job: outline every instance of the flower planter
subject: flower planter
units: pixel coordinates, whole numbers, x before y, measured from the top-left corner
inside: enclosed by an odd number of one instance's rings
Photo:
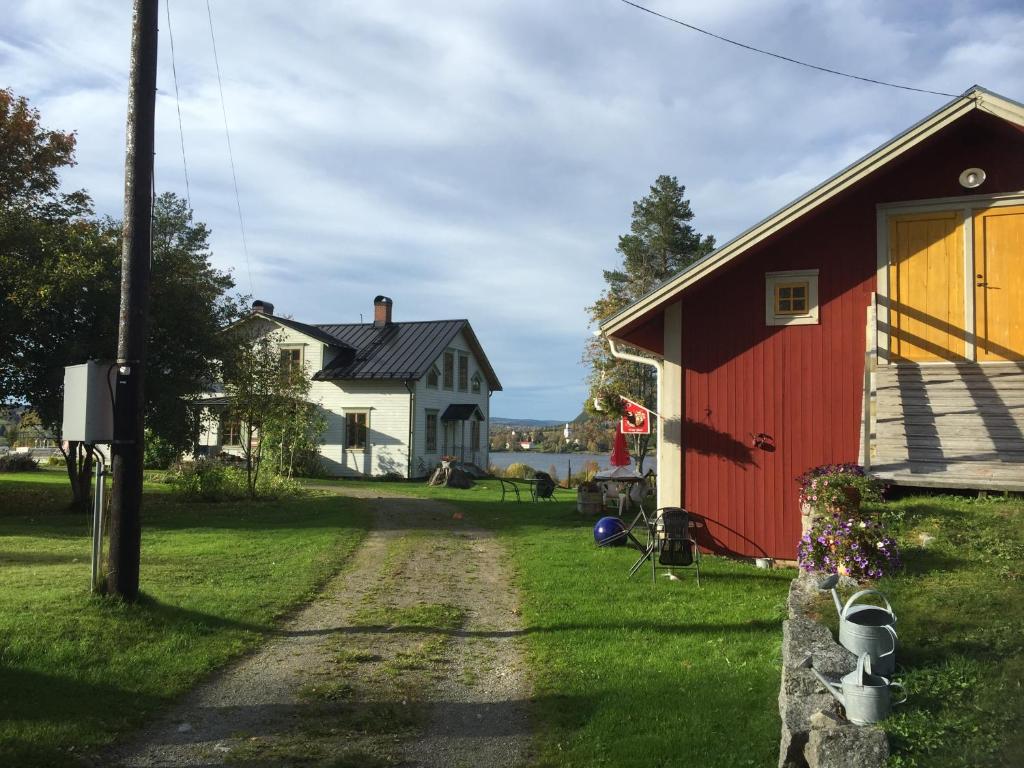
[[[577,491],[577,511],[582,515],[600,515],[603,510],[603,494],[599,491]]]

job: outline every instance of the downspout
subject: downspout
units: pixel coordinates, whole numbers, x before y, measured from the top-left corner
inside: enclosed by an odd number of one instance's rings
[[[653,412],[658,413],[662,412],[662,386],[664,363],[658,360],[622,351],[617,348],[613,339],[607,336],[600,330],[595,333],[605,339],[608,345],[611,355],[617,359],[633,362],[654,367],[656,375],[656,394],[657,404]],[[665,470],[662,463],[662,445],[664,437],[664,427],[659,416],[658,430],[655,453],[658,474]],[[660,495],[662,483],[658,481],[658,506],[662,506]]]
[[[406,380],[405,385],[410,394],[409,403],[409,423],[407,455],[407,472],[406,479],[412,480],[412,465],[414,449],[415,403],[415,381],[411,380]]]

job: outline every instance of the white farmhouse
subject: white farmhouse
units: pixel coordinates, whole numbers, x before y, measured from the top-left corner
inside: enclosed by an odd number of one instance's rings
[[[274,315],[272,303],[254,301],[253,313],[241,323],[256,326],[255,333],[279,333],[283,360],[289,365],[303,365],[313,379],[309,399],[324,408],[328,422],[320,450],[323,466],[333,476],[398,475],[409,478],[426,477],[444,454],[486,468],[488,464],[489,395],[502,387],[467,319],[454,320],[393,322],[391,298],[376,296],[373,323],[310,325]],[[239,429],[226,413],[200,436],[201,451],[209,455],[239,452]]]

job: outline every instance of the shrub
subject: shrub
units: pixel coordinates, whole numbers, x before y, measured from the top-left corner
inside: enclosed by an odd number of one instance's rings
[[[181,452],[170,443],[147,429],[145,433],[144,450],[144,469],[167,469],[180,457]]]
[[[508,478],[527,479],[533,478],[536,470],[524,463],[517,462],[508,466],[504,472],[504,477]]]
[[[862,502],[874,502],[881,501],[884,488],[882,483],[864,472],[863,467],[855,464],[830,464],[816,467],[806,472],[796,479],[801,484],[799,497],[801,504],[806,504],[820,514],[828,513],[833,515],[841,511],[852,512],[858,510]]]
[[[53,467],[66,467],[66,459],[61,455],[51,455],[47,460],[47,465]]]
[[[39,469],[38,462],[34,460],[31,456],[27,454],[12,453],[0,456],[0,472],[20,472],[35,471]]]
[[[870,515],[838,516],[826,516],[819,518],[802,538],[798,546],[799,567],[804,570],[847,575],[857,579],[877,579],[896,571],[901,566],[899,553],[895,540],[886,534],[884,525]]]
[[[201,459],[194,462],[180,464],[168,474],[166,482],[170,484],[173,491],[187,499],[213,502],[242,500],[250,497],[245,470],[234,466],[229,466],[215,460]],[[264,472],[259,477],[256,488],[256,497],[260,499],[277,499],[306,494],[306,490],[294,480]]]

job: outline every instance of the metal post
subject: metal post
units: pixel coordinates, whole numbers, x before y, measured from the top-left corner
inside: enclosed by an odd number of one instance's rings
[[[143,471],[143,369],[151,258],[151,226],[158,25],[158,0],[134,0],[129,103],[127,133],[121,290],[112,464],[113,477],[107,586],[110,593],[132,602],[138,595],[141,534],[141,504]]]
[[[102,457],[97,453],[94,478],[92,540],[91,576],[90,589],[95,593],[99,587],[99,564],[102,558],[102,520],[105,497],[105,465]]]

